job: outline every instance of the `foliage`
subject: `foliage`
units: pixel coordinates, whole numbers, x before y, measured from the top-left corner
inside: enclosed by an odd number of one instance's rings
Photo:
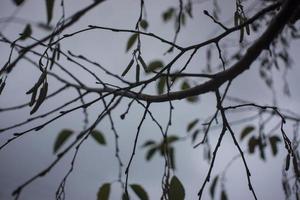
[[[152,31],[152,27],[155,23],[146,13],[148,2],[140,0],[137,9],[129,9],[138,14],[134,28],[110,27],[94,25],[79,26],[79,20],[101,6],[104,0],[97,0],[78,10],[72,16],[66,16],[68,5],[65,1],[44,0],[46,21],[36,23],[28,20],[19,20],[26,23],[22,31],[9,36],[1,29],[0,40],[10,51],[0,71],[0,95],[5,97],[13,81],[15,72],[25,60],[38,72],[28,90],[22,91],[30,100],[20,105],[0,108],[0,113],[30,109],[26,120],[1,128],[0,132],[9,134],[11,129],[15,131],[7,141],[1,141],[0,151],[33,131],[41,132],[44,128],[65,116],[69,116],[79,110],[83,111],[83,128],[77,131],[77,124],[68,124],[58,132],[54,141],[53,152],[55,159],[50,165],[15,189],[12,195],[17,199],[22,198],[22,192],[37,179],[46,175],[69,153],[73,150],[73,157],[55,193],[57,199],[65,199],[67,181],[73,172],[79,152],[86,141],[91,140],[103,150],[113,146],[118,168],[117,179],[102,180],[95,198],[102,200],[111,199],[118,186],[120,199],[133,199],[148,200],[153,195],[143,183],[133,183],[134,172],[132,167],[135,162],[137,149],[140,147],[147,163],[158,159],[163,161],[162,177],[160,177],[161,199],[180,200],[189,198],[187,191],[188,185],[180,174],[180,160],[177,154],[180,145],[190,143],[196,148],[203,148],[204,158],[209,164],[207,174],[198,188],[198,196],[193,198],[203,199],[203,193],[207,192],[212,199],[228,200],[233,192],[225,188],[230,180],[228,170],[237,158],[242,161],[249,191],[254,199],[259,199],[251,174],[248,157],[257,157],[264,162],[283,153],[282,186],[286,199],[299,198],[300,176],[299,140],[298,136],[300,117],[297,113],[278,107],[276,94],[278,82],[274,77],[276,73],[282,73],[283,94],[291,96],[287,74],[293,63],[290,54],[290,47],[299,37],[299,23],[300,3],[296,0],[276,1],[260,1],[258,6],[251,7],[248,1],[236,0],[232,15],[227,23],[223,15],[219,0],[210,1],[211,10],[204,9],[201,1],[179,0],[165,8],[159,10],[161,23],[166,27],[171,24],[175,28],[167,39]],[[114,34],[124,34],[126,41],[120,45],[125,54],[126,59],[115,73],[111,68],[103,66],[99,60],[93,60],[86,52],[81,55],[65,49],[65,41],[70,40],[79,44],[79,36],[97,31],[102,32],[110,31]],[[239,76],[258,64],[258,75],[273,95],[273,102],[266,105],[245,98],[240,94],[236,97],[231,96],[230,90]],[[182,120],[187,134],[173,133],[172,126],[175,119],[186,115],[174,116],[175,100],[182,100],[196,111],[203,102],[201,97],[208,93],[214,94],[214,100],[209,102],[215,109],[212,115],[199,112],[198,116]],[[182,40],[188,25],[203,17],[218,28],[207,40],[186,45]],[[230,137],[239,154],[231,160],[221,160],[225,163],[223,172],[213,172],[225,137]],[[158,139],[156,135],[144,141],[140,141],[149,117],[162,135]],[[127,138],[133,137],[127,163],[124,167],[120,137]],[[126,133],[118,127],[120,121],[115,119],[116,114],[131,125],[136,124],[136,133]],[[138,118],[138,122],[126,119],[135,106],[142,109],[142,116]],[[151,54],[145,47],[153,41],[163,44]],[[66,98],[62,100],[58,99],[59,94],[68,94],[70,88],[76,92],[76,96]],[[24,0],[12,0],[15,6],[21,9],[29,2]],[[163,122],[162,108],[168,108],[167,124]],[[206,54],[205,67],[198,67],[203,64],[195,59]],[[236,110],[243,113],[236,121],[232,119]],[[153,108],[155,103],[159,103],[161,113],[155,113]],[[49,106],[52,99],[58,104],[55,108]],[[109,55],[112,62],[117,59],[117,54]],[[253,77],[253,84],[259,85],[259,79]],[[160,57],[152,56],[160,53],[162,47],[164,52]],[[119,113],[122,108],[127,104],[125,112]],[[106,131],[107,123],[111,127],[111,131]],[[204,12],[200,15],[196,11],[200,9]],[[60,84],[60,88],[54,88],[55,84]],[[255,117],[248,117],[251,113],[255,113]],[[5,21],[8,26],[13,20]],[[73,32],[67,28],[74,26]],[[78,69],[70,69],[69,65]],[[96,113],[96,118],[90,116]],[[147,43],[146,38],[152,41]]]

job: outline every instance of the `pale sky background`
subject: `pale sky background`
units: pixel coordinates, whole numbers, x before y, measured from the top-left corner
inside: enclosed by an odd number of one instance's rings
[[[12,143],[0,152],[0,200],[12,199],[11,192],[19,185],[49,165],[55,158],[52,152],[54,141],[59,131],[63,128],[68,128],[79,132],[82,128],[83,114],[82,109],[46,127],[40,131],[27,134],[19,140]],[[118,172],[118,167],[114,153],[114,138],[107,118],[96,128],[103,132],[108,142],[108,146],[104,147],[98,145],[92,139],[88,139],[82,146],[77,158],[74,171],[69,177],[66,187],[66,199],[78,200],[83,199],[95,199],[99,187],[105,182],[116,180]],[[115,73],[120,74],[131,58],[131,53],[125,54],[126,41],[131,34],[115,33],[107,31],[94,30],[62,41],[62,51],[70,50],[76,54],[83,54],[96,61]],[[273,157],[268,146],[266,152],[267,162],[260,160],[258,153],[246,157],[251,171],[253,184],[259,199],[271,200],[284,198],[281,183],[281,171],[283,160],[286,154],[283,143],[281,142],[278,155]],[[111,0],[103,3],[85,16],[75,25],[64,32],[70,33],[92,24],[102,26],[133,29],[139,14],[139,1],[134,0],[118,1]],[[203,182],[209,166],[203,159],[203,147],[193,149],[190,140],[176,142],[176,155],[175,159],[177,167],[176,174],[185,186],[186,194],[186,199],[197,199],[197,193]],[[145,188],[151,199],[159,199],[161,192],[160,182],[163,171],[163,158],[155,155],[151,162],[144,162],[146,150],[138,148],[132,164],[129,182],[141,184]],[[0,98],[0,108],[19,104],[30,99],[24,94],[35,82],[40,73],[25,61],[21,61],[7,79],[7,85]],[[175,107],[172,124],[169,134],[175,134],[181,137],[186,136],[186,125],[197,117],[203,120],[215,111],[215,99],[212,93],[201,96],[200,104],[187,104],[185,100],[173,102]],[[211,12],[212,6],[208,3],[194,5],[194,20],[187,20],[187,26],[182,28],[178,38],[178,44],[185,46],[198,42],[203,41],[216,34],[220,29],[201,12],[205,9]],[[74,151],[71,151],[47,176],[39,179],[23,190],[20,199],[28,200],[37,199],[50,200],[55,198],[55,192],[59,183],[69,168]],[[257,65],[248,70],[233,82],[229,94],[235,96],[254,101],[263,105],[272,103],[272,93],[258,77]],[[120,135],[120,145],[123,164],[127,165],[132,148],[137,126],[143,113],[139,105],[134,105],[125,120],[120,120],[119,116],[127,109],[128,100],[125,101],[112,113],[117,130]],[[274,71],[274,75],[279,107],[290,109],[300,114],[300,94],[298,86],[299,76],[299,40],[291,44],[291,56],[294,60],[293,68],[288,75],[292,97],[285,97],[282,91],[281,77],[284,70]],[[177,6],[178,2],[170,0],[156,1],[145,1],[148,22],[150,22],[149,31],[169,40],[173,38],[174,28],[172,23],[164,24],[161,19],[161,13],[167,9],[170,5]],[[17,16],[30,22],[46,22],[46,18],[44,1],[34,0],[27,0],[22,7],[16,8],[10,0],[0,2],[0,18],[7,17],[17,11]],[[253,199],[249,192],[243,163],[239,160],[232,165],[227,174],[227,181],[226,188],[229,199]],[[174,55],[163,55],[168,46],[162,44],[158,41],[146,37],[142,42],[142,53],[146,62],[159,58],[167,63]],[[215,163],[212,175],[221,172],[234,155],[239,154],[228,134],[224,139]],[[0,129],[29,118],[30,108],[0,114]],[[147,139],[161,140],[161,134],[148,116],[143,125],[138,147]],[[0,29],[11,40],[15,39],[24,28],[25,24],[12,22],[7,27],[1,20]],[[165,128],[168,117],[168,103],[151,104],[152,113],[161,121]],[[38,115],[59,104],[59,100],[65,100],[77,94],[70,90],[41,106]],[[93,1],[65,0],[66,17]],[[235,0],[227,0],[220,2],[222,9],[221,15],[225,21],[230,18],[234,10]],[[199,72],[205,64],[205,51],[201,50],[194,58],[191,65],[193,71]],[[84,74],[74,65],[68,62],[62,62],[69,69],[76,73],[84,83],[95,83],[89,76]],[[0,55],[1,66],[5,63],[10,49],[6,44],[0,43]],[[88,109],[90,113],[89,118],[91,122],[103,108],[101,104],[96,104]],[[16,131],[32,127],[34,125],[28,125],[21,129],[12,130],[0,134],[1,144]],[[118,184],[114,183],[111,193],[111,199],[119,199],[121,193]],[[55,2],[55,15],[52,21],[52,26],[60,16],[59,0]],[[214,148],[219,130],[210,132],[212,149]],[[33,36],[39,38],[46,33],[37,28],[33,27]],[[230,115],[231,120],[254,114],[244,112],[240,114]],[[54,79],[49,79],[51,92],[60,86],[55,83]],[[239,133],[242,127],[249,124],[248,122],[241,126],[234,126],[234,130]],[[210,199],[208,192],[208,183],[203,199]],[[154,94],[156,88],[151,88],[146,92]],[[241,145],[243,149],[248,149],[245,140]],[[133,80],[135,75],[129,73],[128,79]],[[288,135],[292,138],[291,129],[287,127]],[[106,82],[117,83],[110,79],[103,78]],[[220,192],[218,185],[216,196],[218,200]],[[276,123],[280,119],[276,119],[272,124]],[[215,63],[219,62],[216,55]],[[238,38],[237,32],[233,37]],[[256,121],[250,123],[257,125]],[[255,1],[249,0],[249,4]],[[185,61],[181,60],[177,65]],[[280,133],[278,129],[276,135]]]

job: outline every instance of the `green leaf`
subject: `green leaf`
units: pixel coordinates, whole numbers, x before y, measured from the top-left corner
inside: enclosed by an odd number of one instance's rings
[[[165,22],[169,21],[172,17],[172,15],[173,17],[175,13],[175,9],[172,7],[170,8],[163,13],[162,16],[164,22]]]
[[[265,150],[266,144],[264,144],[263,139],[262,137],[258,137],[257,142],[258,140],[258,145],[260,156],[260,157],[262,160],[266,160],[265,154]]]
[[[240,141],[242,141],[246,136],[252,132],[255,128],[254,126],[249,126],[245,127],[242,131],[240,135]]]
[[[58,135],[55,141],[54,146],[53,153],[56,153],[59,149],[70,137],[73,133],[73,131],[69,129],[63,129]]]
[[[47,24],[51,24],[49,23],[51,22],[53,15],[54,1],[55,0],[46,0],[46,4],[47,18]]]
[[[107,200],[109,199],[110,189],[111,186],[110,183],[106,183],[102,185],[99,189],[97,196],[97,200]]]
[[[166,84],[166,77],[162,77],[158,80],[157,85],[157,90],[158,94],[163,94]]]
[[[185,191],[183,186],[179,179],[175,176],[173,176],[170,183],[169,193],[168,195],[170,200],[184,200],[185,196]]]
[[[254,153],[255,147],[259,145],[259,140],[253,136],[249,139],[248,144],[248,150],[250,154]]]
[[[124,71],[123,71],[121,76],[125,76],[128,72],[132,66],[134,62],[134,61],[133,57],[127,66]]]
[[[278,152],[277,143],[282,141],[281,140],[278,136],[271,136],[273,137],[269,137],[269,141],[271,145],[271,149],[274,156],[276,156]]]
[[[214,198],[216,186],[218,181],[219,176],[215,176],[213,180],[209,190],[210,192],[211,197]]]
[[[13,1],[17,6],[21,5],[24,1],[25,0],[13,0]]]
[[[145,142],[142,146],[143,148],[149,146],[155,145],[155,141],[153,140],[149,140]]]
[[[182,13],[181,18],[181,24],[184,26],[186,23],[186,17],[184,13]]]
[[[158,148],[154,147],[150,149],[149,149],[146,155],[146,160],[149,161],[151,160],[157,150],[157,149]]]
[[[169,144],[170,144],[180,139],[178,138],[180,137],[173,135],[169,135],[171,136],[168,136],[166,140],[168,143]]]
[[[130,186],[131,188],[139,198],[141,200],[147,200],[149,199],[148,196],[147,192],[143,189],[143,187],[137,184],[131,184]]]
[[[191,103],[194,103],[198,101],[198,97],[196,96],[189,96],[191,97],[187,97],[186,100]]]
[[[139,25],[145,30],[148,28],[148,22],[145,20],[141,20]]]
[[[95,141],[102,145],[106,145],[106,141],[103,135],[103,133],[98,130],[93,130],[91,133],[91,135]]]
[[[150,72],[154,71],[155,70],[163,67],[164,65],[162,61],[158,60],[153,60],[155,61],[151,61],[148,65],[148,68],[147,73]]]
[[[122,200],[130,200],[129,195],[127,193],[123,193],[122,198]]]
[[[197,129],[193,132],[192,137],[192,142],[194,143],[200,131],[201,130]]]
[[[23,31],[20,35],[20,39],[19,37],[20,40],[24,40],[28,38],[32,35],[32,30],[30,25],[28,24],[27,24]]]
[[[221,195],[221,200],[228,200],[228,198],[225,190],[222,190]]]
[[[181,85],[181,90],[185,90],[190,88],[190,86],[188,82],[187,81],[183,81]]]
[[[186,90],[191,88],[189,83],[187,81],[183,81],[181,85],[181,90]],[[196,102],[198,99],[198,97],[196,96],[189,96],[191,97],[187,97],[186,100],[192,103]]]
[[[172,147],[168,149],[168,152],[170,161],[170,165],[172,169],[175,169],[175,149]]]
[[[290,154],[287,154],[286,159],[286,163],[285,170],[288,171],[290,166]]]
[[[196,119],[192,121],[188,124],[187,128],[187,132],[191,131],[197,123],[198,123],[199,119]]]
[[[126,52],[128,52],[132,47],[136,41],[138,36],[138,34],[134,33],[136,34],[134,34],[128,39],[126,48]]]

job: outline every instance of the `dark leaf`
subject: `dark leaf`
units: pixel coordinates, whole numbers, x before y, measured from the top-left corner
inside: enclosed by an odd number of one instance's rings
[[[145,72],[147,72],[147,66],[142,57],[141,57],[139,54],[138,59],[140,62]]]
[[[37,24],[38,27],[47,31],[50,31],[54,28],[48,24],[46,24],[42,22],[41,22]]]
[[[149,146],[155,145],[155,141],[153,140],[149,140],[145,142],[142,146],[143,148]]]
[[[145,31],[148,27],[148,22],[145,20],[141,20],[140,23],[140,25]]]
[[[191,97],[187,97],[186,100],[191,103],[194,103],[198,101],[198,97],[196,96],[189,96]]]
[[[246,127],[242,130],[242,131],[240,135],[240,141],[241,141],[255,129],[256,128],[252,126],[248,126]]]
[[[133,60],[132,58],[128,65],[123,72],[121,76],[125,76],[128,72],[132,66],[134,62],[134,58]]]
[[[246,31],[247,35],[250,35],[250,27],[248,23],[246,26]],[[246,18],[246,20],[247,20],[247,19]]]
[[[239,25],[239,13],[236,11],[234,14],[234,25],[237,26]]]
[[[299,168],[298,163],[296,157],[297,156],[293,156],[292,158],[294,171],[296,176],[298,177],[296,178],[300,178],[300,172],[298,166]]]
[[[271,149],[274,156],[276,156],[278,152],[277,143],[282,141],[281,140],[278,136],[271,136],[273,137],[269,137],[269,141],[271,145]]]
[[[188,1],[185,7],[185,10],[189,17],[192,18],[193,18],[192,9],[192,5],[191,1]]]
[[[260,156],[262,160],[266,160],[265,153],[265,148],[266,146],[262,143],[262,139],[260,138],[259,137],[258,144]]]
[[[186,17],[184,13],[182,13],[181,18],[181,24],[184,26],[186,23]]]
[[[242,43],[244,38],[244,27],[241,27],[240,30],[240,38],[239,42]]]
[[[59,149],[67,140],[73,133],[73,131],[68,129],[63,129],[58,135],[55,141],[54,146],[53,153],[56,153]]]
[[[175,150],[172,146],[171,149],[170,147],[168,151],[170,162],[171,168],[174,169],[175,169]]]
[[[187,132],[191,131],[196,124],[198,123],[199,119],[196,119],[192,121],[188,124],[187,128]]]
[[[60,43],[58,43],[57,46],[57,60],[60,60],[60,50],[61,52],[60,47]]]
[[[110,189],[111,186],[110,183],[106,183],[102,185],[99,189],[97,196],[97,200],[107,200],[109,199]]]
[[[184,200],[185,196],[185,191],[183,186],[179,179],[175,176],[173,176],[170,183],[169,194],[169,196],[168,194],[170,200]]]
[[[56,55],[57,51],[56,47],[53,51],[52,56],[50,62],[50,71],[52,69],[55,62]]]
[[[169,135],[171,136],[168,136],[166,140],[168,143],[169,144],[170,144],[178,140],[179,138],[180,137],[173,135]]]
[[[196,139],[200,131],[201,130],[197,129],[193,132],[192,137],[192,142],[195,142]]]
[[[171,7],[172,8],[170,8],[163,13],[162,16],[164,22],[165,22],[169,21],[172,17],[172,15],[173,17],[175,13],[175,9]]]
[[[222,190],[221,195],[221,200],[228,200],[228,198],[225,190]]]
[[[0,84],[0,96],[4,88],[6,83],[4,82]]]
[[[216,186],[218,181],[219,176],[215,176],[213,180],[209,190],[210,192],[211,197],[214,198]]]
[[[102,133],[103,132],[101,132],[98,130],[93,130],[91,133],[91,135],[95,141],[102,145],[106,145],[106,141]]]
[[[28,24],[27,24],[23,31],[20,35],[20,39],[19,37],[20,40],[24,40],[28,38],[32,35],[32,30],[30,25]]]
[[[49,83],[45,82],[40,90],[39,96],[33,108],[30,113],[31,114],[35,113],[44,101],[46,98],[48,90],[48,84]]]
[[[187,81],[183,81],[181,85],[181,90],[185,90],[190,89],[190,85]],[[196,102],[198,99],[198,97],[196,96],[189,96],[191,97],[187,97],[186,100],[192,103]]]
[[[37,90],[39,86],[43,83],[46,77],[47,73],[48,72],[44,71],[39,78],[37,82],[36,84],[35,82],[35,84],[31,89],[26,92],[26,94],[30,94],[31,93],[35,90]]]
[[[249,139],[248,144],[248,150],[250,154],[254,153],[255,149],[256,146],[260,144],[259,143],[258,139],[253,136]]]
[[[34,105],[36,98],[37,90],[38,89],[34,90],[32,94],[30,103],[29,104],[30,107]]]
[[[181,90],[185,90],[190,88],[190,86],[188,82],[187,81],[183,81],[185,82],[182,82],[181,86]]]
[[[143,189],[143,187],[137,184],[131,184],[130,186],[131,188],[139,198],[141,200],[147,200],[149,199],[148,196],[147,192]]]
[[[140,66],[138,63],[136,66],[136,82],[139,82],[140,80]]]
[[[158,94],[163,94],[164,92],[164,91],[166,84],[166,77],[162,77],[158,80],[157,85],[157,90]]]
[[[122,200],[130,200],[129,195],[127,193],[123,193],[122,198]]]
[[[164,65],[162,61],[158,60],[155,60],[149,63],[147,72],[151,72],[155,70],[163,67]]]
[[[133,34],[128,40],[127,42],[126,51],[127,52],[131,49],[137,39],[138,35],[139,34]]]
[[[17,6],[21,5],[24,1],[25,0],[13,0],[13,1]]]
[[[158,148],[154,147],[150,149],[149,149],[146,155],[146,160],[149,161],[151,160],[157,150],[157,149]]]
[[[290,166],[290,154],[287,154],[286,159],[286,161],[285,170],[288,171]]]
[[[46,4],[47,18],[47,24],[49,25],[52,19],[53,13],[54,4],[54,0],[46,0]]]

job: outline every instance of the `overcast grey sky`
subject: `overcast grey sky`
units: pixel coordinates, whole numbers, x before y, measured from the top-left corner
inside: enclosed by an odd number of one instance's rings
[[[82,129],[83,115],[81,110],[53,123],[38,132],[29,133],[0,151],[0,199],[12,199],[11,192],[19,185],[49,165],[55,158],[52,152],[54,141],[59,131],[64,128],[74,129],[77,133]],[[107,148],[100,146],[90,139],[83,144],[76,160],[75,168],[68,180],[66,187],[67,199],[77,200],[82,199],[96,199],[97,192],[101,184],[117,180],[118,167],[114,152],[114,137],[110,129],[109,121],[106,119],[96,127],[103,132],[108,142]],[[62,51],[70,50],[76,54],[83,54],[98,62],[114,73],[120,74],[131,59],[131,53],[125,53],[126,42],[130,34],[114,33],[107,31],[94,30],[62,41]],[[281,143],[278,155],[274,158],[268,150],[266,154],[267,160],[262,161],[257,154],[246,157],[252,174],[253,184],[259,199],[271,200],[284,198],[281,183],[281,171],[283,160],[286,154],[283,143]],[[77,23],[64,32],[69,33],[79,30],[91,24],[94,25],[133,29],[139,14],[139,1],[135,0],[116,1],[111,0],[103,3],[85,16]],[[176,174],[184,184],[186,191],[186,199],[196,199],[197,193],[204,180],[209,166],[207,162],[203,160],[203,147],[193,149],[189,139],[176,143]],[[24,20],[32,23],[46,22],[46,18],[44,1],[34,0],[27,0],[22,7],[15,7],[11,1],[2,1],[0,5],[0,31],[11,40],[16,39],[25,26]],[[146,151],[138,147],[137,153],[134,157],[129,182],[143,185],[151,199],[159,199],[161,192],[160,186],[164,163],[162,158],[156,155],[150,163],[144,161]],[[30,99],[25,93],[35,82],[40,73],[26,61],[21,61],[7,80],[7,85],[0,99],[0,108],[19,104]],[[184,100],[174,102],[174,108],[173,123],[168,134],[175,134],[181,137],[186,137],[186,125],[192,120],[196,118],[204,119],[215,112],[215,99],[213,94],[202,95],[198,104],[189,104]],[[211,3],[199,3],[194,6],[194,20],[187,20],[187,26],[183,27],[178,38],[178,44],[185,46],[205,40],[221,31],[216,25],[203,14],[204,9],[211,11],[212,7]],[[262,104],[272,104],[272,93],[258,76],[258,67],[256,66],[243,74],[234,81],[229,92],[230,96],[236,96]],[[140,106],[134,105],[125,120],[120,120],[119,116],[126,110],[129,101],[125,100],[112,114],[120,139],[121,157],[126,166],[132,150],[134,137],[143,112]],[[71,151],[48,175],[34,182],[22,192],[21,199],[27,200],[36,199],[50,200],[55,198],[55,192],[59,183],[69,168],[74,151]],[[281,77],[284,70],[274,71],[275,86],[279,106],[300,113],[300,94],[298,86],[299,74],[299,40],[291,44],[291,56],[294,60],[294,66],[287,76],[290,84],[291,98],[283,95]],[[150,23],[149,31],[169,40],[174,37],[174,25],[170,23],[164,24],[161,19],[161,13],[167,9],[170,5],[177,6],[178,2],[173,0],[153,1],[145,1],[147,18]],[[243,163],[239,159],[228,169],[226,187],[230,199],[253,199],[249,192]],[[145,37],[142,42],[142,55],[146,62],[159,58],[167,63],[175,54],[163,55],[169,46],[162,45],[160,41]],[[222,171],[228,163],[238,152],[228,134],[224,139],[214,166],[213,175]],[[10,112],[0,113],[0,129],[29,118],[30,108]],[[139,146],[147,139],[162,140],[159,130],[148,116],[143,124]],[[151,105],[151,111],[164,126],[167,122],[169,109],[168,103]],[[74,91],[69,90],[40,108],[38,114],[56,106],[59,102],[77,95]],[[93,1],[65,0],[66,15],[68,16]],[[235,4],[235,0],[226,0],[219,3],[222,10],[221,16],[224,21],[231,18]],[[201,50],[192,61],[190,71],[199,72],[205,64],[205,51]],[[89,75],[84,74],[69,62],[62,61],[65,66],[79,77],[84,82],[92,85],[94,81]],[[10,50],[8,45],[0,43],[0,61],[2,66],[6,61]],[[103,108],[98,104],[88,108],[90,121],[96,118],[98,113]],[[0,135],[1,144],[15,132],[31,127],[35,124],[19,129],[12,130]],[[118,184],[114,182],[112,192],[112,199],[119,199],[121,192]],[[214,148],[220,130],[216,129],[210,133],[211,147]],[[14,21],[7,25],[2,19],[10,16],[14,13],[23,20]],[[61,11],[57,0],[52,25],[59,19]],[[33,36],[40,39],[45,32],[33,25]],[[51,92],[60,86],[54,79],[49,79]],[[246,117],[245,112],[238,114],[233,114],[231,120]],[[234,126],[234,130],[238,133],[247,123],[240,126]],[[114,84],[118,82],[99,74],[105,80]],[[209,199],[208,185],[203,199]],[[155,87],[147,89],[147,93],[155,93]],[[134,73],[129,73],[128,79],[134,80]],[[248,150],[245,142],[240,144],[244,150]],[[291,128],[287,127],[288,135],[292,137]],[[216,56],[213,63],[220,63]],[[255,0],[248,0],[249,4],[254,4]],[[249,123],[257,126],[257,120]],[[238,39],[232,43],[238,46]],[[183,58],[177,65],[184,63]],[[233,38],[239,38],[236,32]],[[276,120],[270,124],[275,124],[280,119]],[[278,129],[275,134],[280,134]],[[92,95],[86,99],[92,99]]]

